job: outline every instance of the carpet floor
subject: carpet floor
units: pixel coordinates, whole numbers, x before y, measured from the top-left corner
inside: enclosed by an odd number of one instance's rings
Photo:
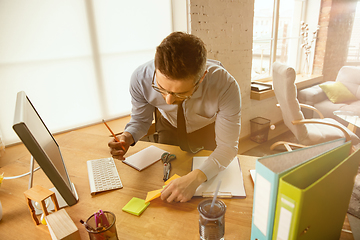
[[[290,142],[297,143],[297,141],[294,135],[289,131],[288,131],[272,139],[271,139],[264,143],[241,154],[251,156],[262,157],[275,154],[286,151],[287,150],[283,147],[278,147],[274,150],[270,150],[270,146],[274,143],[278,141],[286,141]],[[358,173],[356,177],[352,195],[350,201],[348,212],[350,214],[360,219],[360,167],[359,165]]]

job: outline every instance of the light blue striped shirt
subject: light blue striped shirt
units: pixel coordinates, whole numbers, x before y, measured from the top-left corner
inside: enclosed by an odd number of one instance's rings
[[[184,101],[183,106],[187,130],[188,134],[215,122],[215,130],[217,147],[209,157],[199,168],[206,175],[208,180],[215,176],[222,170],[227,167],[237,154],[240,131],[240,118],[241,106],[240,89],[236,81],[222,66],[220,62],[213,60],[207,60],[207,73],[196,92],[188,99]],[[132,99],[132,110],[130,122],[126,125],[125,130],[131,134],[136,142],[146,134],[152,123],[154,110],[156,106],[163,116],[175,127],[177,126],[177,105],[168,105],[161,94],[154,90],[151,85],[155,68],[153,59],[137,68],[131,77],[130,92]]]

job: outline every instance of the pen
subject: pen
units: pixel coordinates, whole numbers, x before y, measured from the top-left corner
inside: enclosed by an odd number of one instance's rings
[[[86,227],[84,228],[86,228],[91,231],[94,231],[95,233],[95,229],[91,227],[86,223],[82,220],[80,220],[80,223]]]
[[[115,135],[111,129],[107,124],[104,119],[102,121],[108,129],[114,138],[115,138],[116,142],[120,142],[116,135]],[[125,151],[125,149],[123,145],[121,143],[120,145],[123,151]]]

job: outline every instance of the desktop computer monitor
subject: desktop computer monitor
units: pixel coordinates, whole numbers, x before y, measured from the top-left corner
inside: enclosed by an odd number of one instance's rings
[[[51,133],[48,129],[33,105],[25,93],[22,91],[17,94],[17,96],[13,128],[16,133],[36,161],[52,183],[61,196],[69,206],[74,205],[79,200],[74,186],[70,180],[65,164],[63,160],[59,146]]]

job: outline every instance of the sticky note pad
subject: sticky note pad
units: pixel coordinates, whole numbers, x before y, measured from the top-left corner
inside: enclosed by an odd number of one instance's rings
[[[155,199],[161,196],[161,191],[164,189],[160,189],[152,191],[151,191],[147,193],[147,196],[145,200],[145,203],[147,203],[154,199]],[[172,177],[165,182],[165,185],[169,184],[171,181],[177,178],[180,178],[180,176],[176,174],[175,173]],[[163,188],[165,187],[164,185]]]
[[[161,193],[161,191],[164,189],[160,189],[152,191],[151,191],[147,193],[147,196],[145,200],[145,203],[147,203],[156,198],[160,197]]]
[[[135,215],[138,216],[147,208],[150,203],[151,202],[145,203],[145,200],[134,197],[121,209],[124,211]]]
[[[169,184],[171,181],[175,179],[180,178],[180,176],[176,174],[175,174],[165,182],[165,185]]]

